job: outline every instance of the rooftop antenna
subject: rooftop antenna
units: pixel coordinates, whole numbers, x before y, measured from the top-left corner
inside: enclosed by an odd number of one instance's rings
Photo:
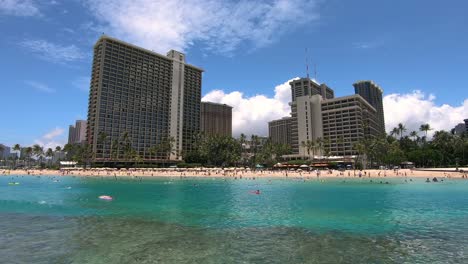
[[[314,78],[317,82],[317,67],[315,63],[314,66]]]
[[[305,48],[305,55],[306,59],[305,57],[306,65],[306,71],[307,79],[309,79],[309,63],[308,54],[308,50],[309,49]]]

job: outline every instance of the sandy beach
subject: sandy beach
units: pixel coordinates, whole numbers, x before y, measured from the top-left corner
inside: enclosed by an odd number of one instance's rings
[[[79,176],[92,176],[115,177],[121,176],[156,177],[210,177],[245,178],[266,178],[270,177],[285,178],[289,177],[320,178],[357,178],[361,177],[378,178],[404,178],[408,177],[423,178],[457,178],[468,179],[468,169],[463,169],[462,172],[451,169],[432,169],[422,170],[418,169],[380,170],[348,170],[344,171],[332,170],[308,171],[266,170],[254,170],[238,168],[201,168],[185,169],[179,168],[157,169],[123,169],[97,168],[95,169],[73,169],[51,170],[4,170],[0,171],[0,175],[6,176],[13,175],[27,175],[38,176],[42,175]]]

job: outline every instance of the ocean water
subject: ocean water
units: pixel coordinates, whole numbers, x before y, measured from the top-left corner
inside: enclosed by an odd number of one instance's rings
[[[436,183],[425,183],[422,178],[407,182],[403,179],[386,179],[390,184],[379,184],[380,180],[360,179],[331,179],[323,181],[313,180],[280,179],[240,180],[178,178],[132,178],[64,177],[0,176],[0,263],[468,263],[468,181],[451,179]],[[98,200],[99,195],[110,195],[115,198],[111,201]],[[254,194],[254,190],[260,190],[260,195]],[[8,185],[16,181],[18,185]]]

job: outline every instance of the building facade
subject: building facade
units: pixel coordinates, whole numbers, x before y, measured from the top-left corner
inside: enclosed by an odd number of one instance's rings
[[[292,109],[292,146],[293,152],[302,155],[314,155],[321,156],[326,153],[332,156],[348,156],[357,154],[354,145],[361,140],[367,137],[374,137],[378,135],[380,127],[378,122],[377,111],[363,98],[359,95],[344,96],[331,99],[324,99],[319,95],[298,97],[291,105]],[[314,153],[310,153],[306,144],[309,140],[315,143]]]
[[[292,117],[283,117],[283,118],[276,120],[271,121],[268,123],[269,135],[270,140],[274,143],[288,145],[288,146],[292,146],[291,130],[292,121]]]
[[[455,126],[452,130],[453,134],[457,135],[461,135],[466,132],[468,132],[468,128],[467,123],[468,119],[464,119],[465,123],[460,123]]]
[[[293,156],[304,157],[329,155],[327,156],[352,156],[358,154],[354,145],[365,138],[376,137],[385,132],[384,128],[382,99],[382,91],[377,85],[372,85],[369,89],[376,93],[377,98],[369,97],[374,99],[375,105],[382,106],[381,113],[370,103],[371,99],[366,100],[360,93],[364,93],[365,88],[357,89],[354,95],[335,98],[333,90],[324,84],[320,84],[307,78],[304,78],[290,82],[292,95],[291,110],[291,117],[269,122],[270,138],[277,141],[285,141],[290,140]],[[378,101],[380,94],[380,104]]]
[[[75,124],[76,125],[70,125],[69,127],[68,144],[74,144],[86,142],[87,120],[77,120]]]
[[[353,84],[355,90],[355,94],[359,94],[362,97],[371,105],[376,109],[377,113],[378,122],[379,128],[379,133],[384,134],[385,132],[385,121],[383,103],[383,89],[372,81],[367,80],[365,81],[359,81]]]
[[[232,136],[232,107],[228,105],[209,102],[201,102],[200,120],[200,124],[201,132],[207,135],[211,135]]]
[[[334,91],[325,84],[320,84],[314,80],[309,78],[303,78],[294,80],[289,83],[291,87],[292,95],[292,102],[296,101],[296,98],[303,96],[321,95],[322,98],[329,99],[334,98]]]
[[[10,149],[11,148],[5,145],[1,144],[0,144],[0,160],[5,160],[11,157]]]
[[[169,51],[166,56],[141,48],[107,36],[103,36],[95,43],[89,99],[87,140],[95,154],[94,160],[104,162],[109,160],[126,162],[132,159],[126,153],[130,147],[144,161],[149,162],[165,160],[180,160],[183,151],[189,151],[192,145],[193,135],[200,132],[200,105],[201,95],[202,69],[186,63],[184,54],[173,50]],[[171,146],[171,150],[157,146],[162,146],[169,141]]]
[[[322,101],[321,108],[322,113],[324,148],[333,156],[348,156],[358,154],[354,145],[364,138],[376,137],[381,133],[379,119],[377,110],[360,95],[351,95]]]

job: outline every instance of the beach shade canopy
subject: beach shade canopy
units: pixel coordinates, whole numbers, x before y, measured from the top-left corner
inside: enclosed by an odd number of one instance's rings
[[[299,166],[301,168],[309,168],[309,166],[304,164]]]
[[[73,166],[77,165],[77,162],[73,161],[60,161],[60,165],[65,166]]]
[[[254,167],[259,168],[264,168],[264,166],[260,164],[258,164]]]

